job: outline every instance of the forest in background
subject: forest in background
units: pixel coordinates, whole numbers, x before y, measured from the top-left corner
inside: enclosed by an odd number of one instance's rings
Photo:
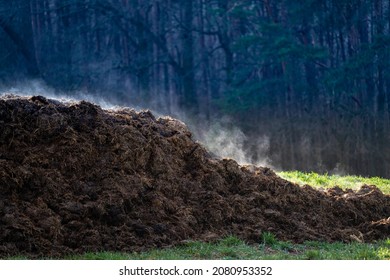
[[[53,88],[66,92],[83,91],[123,103],[146,107],[169,114],[181,111],[197,126],[205,131],[224,116],[230,117],[224,126],[236,125],[245,136],[244,148],[254,162],[266,156],[272,165],[284,170],[295,169],[306,171],[341,172],[374,176],[390,177],[390,4],[389,0],[196,0],[190,1],[168,0],[0,0],[0,84],[4,89],[30,79],[40,79]]]

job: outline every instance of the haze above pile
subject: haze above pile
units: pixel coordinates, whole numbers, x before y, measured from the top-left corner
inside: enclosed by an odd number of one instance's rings
[[[273,167],[267,155],[269,147],[269,138],[264,136],[258,138],[257,142],[247,145],[248,138],[243,131],[234,125],[234,121],[229,117],[222,117],[221,119],[210,122],[201,122],[191,117],[183,111],[176,107],[172,116],[185,123],[189,128],[193,134],[195,139],[203,144],[215,157],[233,159],[242,165],[251,164],[259,166],[264,166]],[[82,100],[90,102],[98,105],[104,109],[113,110],[125,107],[133,108],[138,111],[143,110],[151,110],[153,114],[157,117],[168,115],[167,112],[155,110],[158,108],[164,108],[164,106],[160,106],[155,103],[144,107],[121,101],[114,96],[105,94],[94,94],[81,91],[64,92],[56,90],[48,86],[42,81],[36,80],[24,83],[21,83],[17,86],[1,90],[0,95],[35,96],[40,95],[50,99],[54,99],[63,102],[78,102]],[[257,150],[256,155],[251,151]],[[204,119],[201,115],[199,119]]]

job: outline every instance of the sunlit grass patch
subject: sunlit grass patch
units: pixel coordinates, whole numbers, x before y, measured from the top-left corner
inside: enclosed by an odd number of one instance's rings
[[[390,179],[386,179],[377,177],[373,177],[369,178],[358,176],[354,176],[350,175],[346,176],[324,174],[320,174],[312,172],[308,173],[297,171],[284,171],[277,174],[285,179],[298,184],[303,185],[307,184],[315,187],[330,188],[335,186],[339,186],[343,189],[351,189],[355,190],[364,184],[369,185],[376,185],[382,192],[386,194],[390,194]]]

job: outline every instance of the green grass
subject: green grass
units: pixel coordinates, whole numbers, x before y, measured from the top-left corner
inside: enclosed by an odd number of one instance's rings
[[[307,173],[296,171],[289,171],[285,172],[279,172],[278,175],[285,179],[300,185],[308,184],[314,187],[330,188],[336,186],[338,186],[343,189],[351,189],[355,190],[364,184],[369,185],[376,185],[382,192],[386,194],[390,194],[390,180],[382,178],[376,177],[368,178],[357,176],[350,176],[352,175],[345,176],[322,174],[318,174],[313,172]]]
[[[153,250],[147,252],[126,254],[127,253],[111,253],[107,252],[97,253],[90,253],[82,255],[69,257],[70,259],[105,260],[176,260],[204,259],[233,260],[254,260],[258,259],[273,260],[307,260],[313,259],[317,260],[321,259],[344,260],[390,260],[390,239],[372,244],[356,243],[349,243],[349,244],[338,242],[334,243],[312,242],[307,242],[303,244],[295,244],[278,240],[270,233],[265,233],[263,237],[264,242],[257,245],[248,245],[243,241],[235,237],[230,236],[223,239],[218,242],[212,243],[198,242],[196,241],[172,248],[167,249]]]
[[[125,253],[107,252],[87,253],[80,255],[67,256],[65,259],[76,260],[256,260],[260,259],[265,260],[320,260],[324,259],[337,260],[390,260],[390,239],[369,244],[361,243],[345,243],[339,242],[333,243],[329,243],[309,241],[302,244],[292,244],[294,243],[279,240],[271,233],[265,232],[262,237],[263,242],[256,245],[248,245],[243,241],[233,236],[229,236],[217,242],[211,243],[196,241],[188,242],[185,244],[171,248],[163,249],[157,249],[139,253]],[[28,259],[22,256],[18,256],[10,259],[19,260]]]

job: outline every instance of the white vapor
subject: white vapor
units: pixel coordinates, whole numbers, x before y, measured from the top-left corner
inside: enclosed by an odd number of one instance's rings
[[[265,136],[258,137],[255,142],[248,143],[248,138],[238,127],[233,126],[229,118],[224,118],[220,121],[210,125],[208,129],[201,131],[199,139],[209,150],[211,152],[217,156],[223,158],[228,158],[233,159],[243,166],[249,164],[259,166],[266,166],[271,167],[271,162],[267,156],[270,146],[269,137]]]
[[[211,124],[205,129],[204,124],[208,120],[193,120],[183,111],[176,108],[172,113],[182,121],[188,123],[196,139],[200,141],[209,151],[218,157],[232,159],[243,165],[247,164],[251,164],[259,166],[267,166],[272,167],[269,159],[267,156],[270,145],[269,137],[265,136],[258,137],[255,142],[248,143],[248,138],[240,129],[235,126],[230,118],[226,117],[221,119],[217,122]],[[50,99],[54,99],[67,103],[79,102],[81,99],[98,105],[104,109],[113,110],[125,107],[131,107],[138,111],[142,110],[142,108],[114,99],[109,100],[102,94],[98,95],[86,92],[80,91],[65,92],[56,90],[48,86],[43,82],[38,80],[23,83],[19,83],[17,87],[7,88],[0,90],[0,96],[10,94],[24,97],[29,96],[40,95]],[[162,112],[156,112],[154,104],[149,104],[152,108],[153,114],[157,117],[167,115]]]
[[[16,86],[8,88],[3,89],[0,93],[0,95],[10,94],[24,97],[29,96],[40,95],[50,99],[53,99],[64,102],[78,102],[84,100],[98,105],[104,109],[115,109],[121,107],[120,105],[114,104],[103,97],[90,94],[90,93],[82,91],[73,91],[68,93],[66,92],[56,90],[50,87],[43,82],[39,80],[31,80],[25,83],[20,83]]]

